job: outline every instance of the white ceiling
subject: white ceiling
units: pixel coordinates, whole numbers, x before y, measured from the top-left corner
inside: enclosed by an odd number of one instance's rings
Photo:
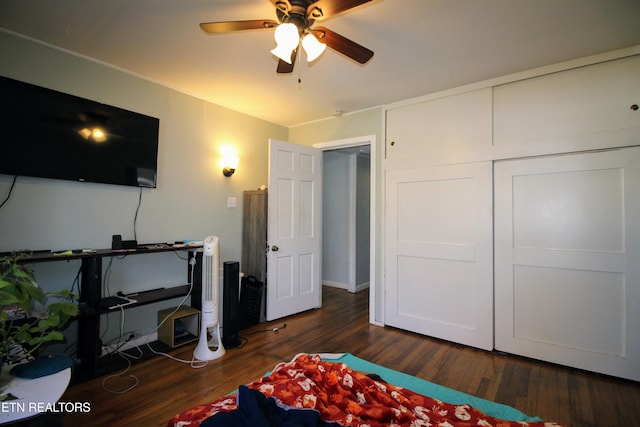
[[[314,64],[298,63],[292,75],[277,75],[277,59],[269,53],[275,44],[272,29],[213,35],[206,34],[197,26],[201,22],[258,19],[277,19],[270,0],[55,0],[0,0],[0,27],[109,64],[198,97],[276,123],[289,126],[328,117],[335,110],[356,111],[537,67],[640,44],[640,0],[375,0],[323,21],[323,25],[373,50],[376,54],[366,65],[360,65],[329,49]]]

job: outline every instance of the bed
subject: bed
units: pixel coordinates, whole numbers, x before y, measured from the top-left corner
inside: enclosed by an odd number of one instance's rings
[[[174,417],[167,423],[167,427],[286,426],[350,426],[367,427],[400,426],[416,427],[425,426],[458,427],[478,426],[487,427],[561,427],[558,423],[546,422],[536,417],[530,417],[513,408],[452,390],[366,361],[349,354],[330,355],[310,354],[303,353],[295,356],[291,361],[278,364],[270,373],[222,398],[187,409]]]

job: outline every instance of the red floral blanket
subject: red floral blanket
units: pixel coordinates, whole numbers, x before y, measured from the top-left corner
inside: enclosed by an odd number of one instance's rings
[[[269,397],[274,397],[283,405],[294,408],[305,408],[318,410],[323,420],[336,422],[344,426],[365,427],[401,426],[412,427],[428,426],[449,427],[468,427],[472,426],[491,427],[560,427],[558,423],[507,421],[491,417],[468,405],[453,405],[419,394],[407,389],[375,380],[362,373],[353,370],[343,363],[322,361],[318,355],[299,354],[291,362],[278,364],[271,374],[249,384],[248,388],[256,390]],[[170,420],[166,427],[197,427],[208,417],[218,412],[236,410],[236,394],[209,403],[193,407]]]

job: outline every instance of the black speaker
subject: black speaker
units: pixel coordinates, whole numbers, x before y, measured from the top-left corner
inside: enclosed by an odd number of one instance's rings
[[[239,335],[239,262],[235,261],[223,262],[223,302],[222,325],[223,329],[222,336],[222,341],[225,348],[233,348],[239,346],[241,343]]]
[[[112,235],[112,250],[115,250],[122,249],[122,240],[121,235]]]
[[[135,240],[122,240],[121,235],[112,235],[112,245],[111,249],[113,250],[132,249],[136,249],[137,247],[137,241]]]

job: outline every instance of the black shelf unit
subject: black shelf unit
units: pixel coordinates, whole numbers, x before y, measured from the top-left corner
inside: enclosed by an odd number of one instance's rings
[[[17,262],[26,264],[61,261],[80,260],[82,265],[81,274],[79,307],[80,311],[77,318],[78,330],[78,354],[79,364],[75,367],[74,382],[82,382],[105,372],[103,365],[99,359],[102,351],[99,335],[101,314],[121,309],[106,310],[100,306],[102,285],[102,262],[104,258],[179,251],[188,252],[187,273],[187,284],[141,292],[135,296],[136,303],[128,305],[122,308],[127,309],[187,295],[190,287],[188,283],[192,283],[191,307],[201,310],[201,295],[202,283],[201,272],[202,258],[201,245],[154,245],[141,245],[136,249],[118,250],[102,249],[89,252],[75,251],[58,253],[54,252],[38,252],[20,257]],[[196,265],[191,278],[191,268],[189,261],[196,257]]]
[[[175,298],[182,297],[188,294],[190,286],[188,285],[179,285],[166,288],[157,289],[139,292],[139,293],[128,295],[132,299],[136,302],[127,305],[122,308],[126,309]],[[119,311],[120,308],[105,309],[102,305],[99,312],[104,313]]]

